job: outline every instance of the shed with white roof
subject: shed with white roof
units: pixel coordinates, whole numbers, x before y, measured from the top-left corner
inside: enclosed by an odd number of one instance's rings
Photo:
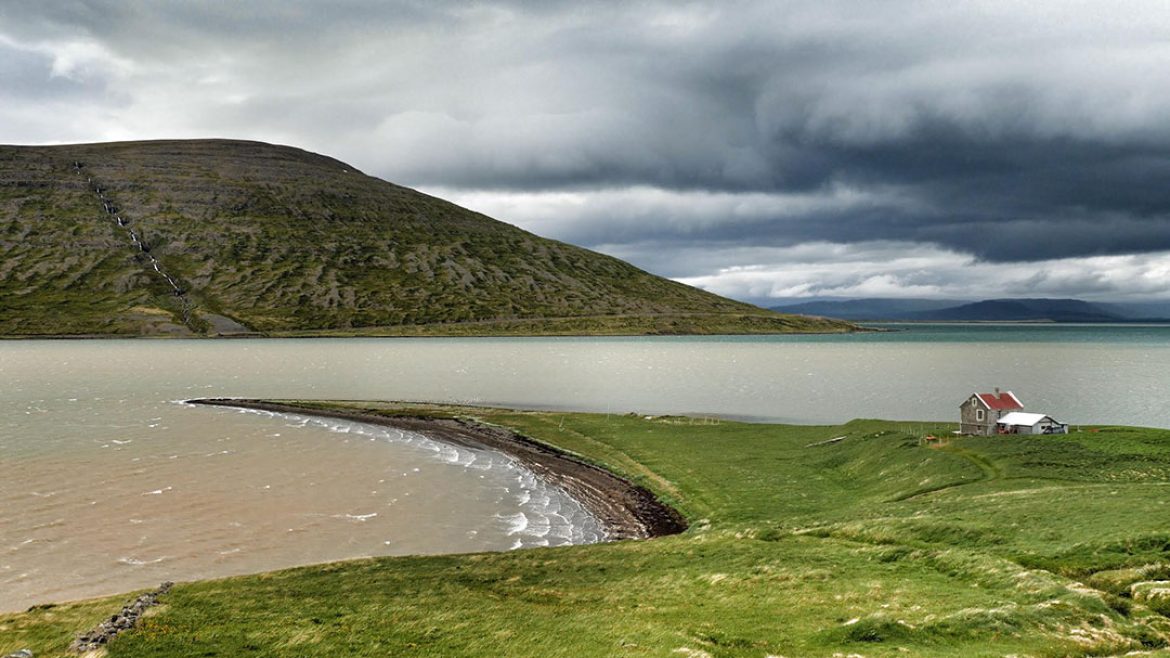
[[[997,420],[996,424],[997,434],[1037,434],[1041,435],[1062,434],[1068,434],[1068,426],[1058,422],[1051,417],[1045,414],[1017,411],[1006,414]]]

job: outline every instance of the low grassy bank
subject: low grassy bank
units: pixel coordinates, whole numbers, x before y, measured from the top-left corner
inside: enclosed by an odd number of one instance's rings
[[[275,332],[268,335],[276,337],[355,336],[424,337],[535,336],[625,336],[648,335],[740,335],[849,333],[867,330],[857,325],[837,320],[815,317],[762,312],[757,314],[747,313],[692,313],[594,316],[497,320],[419,324],[308,331]]]
[[[110,656],[753,656],[1033,656],[1170,655],[1170,610],[1151,582],[1170,579],[1170,431],[1103,427],[1065,437],[955,438],[943,447],[926,447],[920,435],[945,435],[952,426],[862,420],[835,427],[746,424],[698,418],[597,415],[361,403],[304,403],[392,414],[467,416],[511,428],[584,457],[651,489],[690,518],[692,528],[683,534],[649,541],[492,554],[365,560],[176,586],[159,611],[111,646]],[[27,646],[39,656],[63,656],[69,638],[117,608],[129,596],[0,616],[0,654]]]
[[[638,336],[836,334],[875,331],[843,321],[816,317],[761,312],[757,313],[696,313],[594,316],[471,321],[264,332],[241,330],[237,327],[223,332],[209,326],[207,337],[259,338],[366,337],[526,337],[549,336]],[[174,323],[163,323],[147,332],[130,325],[110,329],[109,333],[63,332],[61,327],[46,326],[43,330],[0,335],[0,339],[45,338],[124,338],[129,337],[188,338],[197,336]]]

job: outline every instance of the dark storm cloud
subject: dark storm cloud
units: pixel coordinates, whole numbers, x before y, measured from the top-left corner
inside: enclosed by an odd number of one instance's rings
[[[1170,251],[1170,85],[1161,73],[1170,59],[1170,12],[1160,0],[1111,3],[925,2],[493,2],[257,1],[242,3],[11,0],[0,5],[0,43],[6,104],[0,108],[0,141],[15,142],[190,136],[236,136],[289,143],[336,156],[389,180],[437,191],[541,233],[650,261],[705,248],[732,258],[762,258],[753,248],[790,249],[806,243],[934,245],[935,249],[1005,263]],[[86,109],[87,120],[40,117],[47,99]],[[695,276],[719,269],[706,257],[702,266],[668,266],[670,273]]]

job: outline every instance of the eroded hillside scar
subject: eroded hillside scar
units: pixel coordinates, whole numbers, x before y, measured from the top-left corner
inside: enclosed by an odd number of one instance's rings
[[[178,278],[166,270],[151,252],[151,247],[139,230],[131,226],[130,220],[123,215],[121,210],[110,196],[108,189],[84,170],[85,164],[79,161],[74,161],[73,166],[77,175],[85,178],[88,187],[95,195],[105,212],[128,239],[135,252],[135,259],[145,264],[167,283],[178,303],[183,324],[194,330],[191,320],[195,305],[188,296],[187,289]]]

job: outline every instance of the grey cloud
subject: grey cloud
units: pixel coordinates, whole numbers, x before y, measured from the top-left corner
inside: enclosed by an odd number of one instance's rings
[[[0,88],[0,97],[10,97],[26,101],[52,99],[71,96],[76,98],[93,91],[92,86],[70,79],[53,75],[52,70],[53,63],[52,58],[44,54],[7,45],[0,43],[0,80],[5,81]]]
[[[806,244],[796,248],[758,249],[750,257],[755,265],[720,268],[704,275],[681,278],[686,282],[723,294],[767,305],[770,299],[790,297],[919,297],[943,299],[983,299],[991,297],[1079,297],[1098,301],[1120,300],[1139,301],[1165,298],[1165,277],[1170,270],[1170,251],[1156,254],[1081,258],[1060,258],[1024,263],[995,263],[975,261],[956,252],[903,242],[872,242],[847,245]],[[625,247],[627,258],[654,257],[643,245]],[[726,251],[723,261],[734,262],[745,254]]]
[[[283,142],[330,154],[392,181],[488,201],[485,211],[562,239],[619,252],[631,245],[655,244],[663,272],[689,277],[709,270],[667,262],[670,255],[705,249],[746,259],[755,247],[789,248],[808,242],[933,244],[989,262],[1170,251],[1170,85],[1162,79],[1170,15],[1159,0],[1099,4],[782,1],[707,2],[347,2],[271,1],[225,4],[96,0],[53,3],[13,0],[0,5],[0,37],[44,49],[0,64],[10,107],[36,107],[47,96],[73,94],[108,118],[92,125],[90,138],[232,136]],[[81,82],[50,76],[54,46],[91,43],[129,68]],[[27,111],[0,131],[0,141],[55,140],[85,131],[34,122]],[[580,205],[541,205],[549,192],[580,195]]]
[[[993,260],[1032,260],[1041,251],[1087,255],[1170,249],[1170,138],[1158,112],[1170,110],[1170,89],[1148,77],[1149,66],[1157,64],[1161,37],[1137,25],[1105,25],[1095,34],[1073,15],[1066,37],[1086,39],[1083,48],[1053,37],[1039,24],[981,21],[963,27],[961,17],[926,16],[894,29],[873,13],[851,23],[840,5],[817,29],[779,28],[765,16],[724,17],[676,43],[645,36],[644,29],[602,34],[586,29],[566,48],[630,62],[601,100],[621,98],[630,114],[597,112],[565,117],[542,130],[507,125],[463,124],[465,149],[436,150],[414,174],[431,183],[509,190],[647,185],[669,189],[756,192],[820,191],[837,184],[865,187],[900,186],[926,207],[913,212],[881,207],[760,219],[752,224],[725,222],[697,232],[677,233],[669,215],[652,222],[635,211],[573,228],[562,235],[594,245],[616,237],[728,241],[768,240],[777,246],[812,239],[851,241],[890,239],[931,241]],[[982,51],[981,30],[1003,52]],[[972,240],[977,228],[1001,237],[997,240]],[[547,145],[558,157],[529,157]],[[516,146],[519,158],[491,158]],[[637,94],[636,82],[644,82],[651,90]],[[1138,40],[1122,44],[1122,32]],[[453,163],[452,152],[469,159]]]

